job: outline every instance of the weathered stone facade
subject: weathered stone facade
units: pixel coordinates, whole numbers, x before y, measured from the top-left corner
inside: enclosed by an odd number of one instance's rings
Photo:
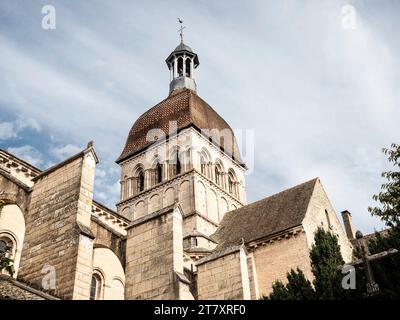
[[[244,246],[240,247],[234,247],[221,253],[217,253],[208,257],[202,259],[197,263],[198,277],[198,298],[202,300],[247,300],[251,298],[249,268],[247,262],[247,252]]]
[[[128,228],[127,243],[127,250],[126,273],[127,277],[126,290],[126,299],[188,299],[192,298],[189,292],[189,282],[185,277],[183,273],[183,247],[182,224],[182,213],[180,207],[173,206],[134,221]]]
[[[314,242],[314,232],[320,227],[330,231],[337,236],[345,262],[352,260],[352,247],[318,178],[306,182],[247,205],[245,174],[246,167],[241,158],[234,132],[222,117],[196,93],[193,86],[185,87],[187,83],[194,83],[193,68],[198,67],[198,57],[188,46],[181,44],[169,56],[167,63],[174,78],[169,96],[139,117],[130,131],[123,151],[117,161],[121,169],[121,193],[116,212],[93,200],[93,188],[97,158],[92,142],[85,150],[45,171],[40,170],[0,149],[0,239],[2,248],[11,248],[7,254],[13,259],[16,270],[14,277],[39,289],[44,289],[63,299],[257,299],[269,293],[275,279],[285,281],[287,272],[298,267],[303,270],[307,278],[312,279],[309,251]],[[10,279],[0,282],[0,289],[10,291],[9,298],[33,299],[52,298],[35,292],[26,293],[25,287]],[[190,72],[183,74],[180,67],[185,59],[189,59]],[[349,238],[353,233],[350,216],[345,215]]]
[[[97,157],[92,145],[90,143],[87,149],[59,164],[43,172],[33,167],[22,168],[18,170],[0,170],[0,198],[2,205],[0,212],[0,241],[4,241],[12,247],[10,256],[14,261],[15,276],[24,283],[46,291],[64,299],[89,299],[93,274],[98,271],[102,278],[96,298],[105,299],[120,299],[124,297],[125,278],[124,269],[127,220],[111,210],[92,200],[95,169]],[[2,151],[3,160],[2,167],[7,169],[7,165],[16,163],[22,166],[27,164],[7,152]],[[30,183],[26,184],[21,180],[21,172],[26,173],[35,172]]]
[[[92,235],[82,232],[82,230],[90,230],[91,205],[93,189],[95,164],[94,153],[89,149],[80,155],[59,166],[44,172],[37,176],[31,194],[31,198],[26,219],[27,230],[25,237],[25,245],[21,259],[20,278],[24,281],[40,285],[43,279],[43,267],[48,265],[55,269],[56,283],[64,284],[57,287],[56,294],[66,299],[77,298],[88,299],[92,267],[91,263]]]

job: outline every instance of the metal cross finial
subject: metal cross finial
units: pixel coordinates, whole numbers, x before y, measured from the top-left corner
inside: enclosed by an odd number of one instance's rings
[[[183,26],[183,22],[185,21],[181,20],[183,19],[177,18],[179,23],[180,23],[181,26],[180,29],[177,30],[181,33],[180,34],[181,41],[183,44],[183,30],[186,28]]]

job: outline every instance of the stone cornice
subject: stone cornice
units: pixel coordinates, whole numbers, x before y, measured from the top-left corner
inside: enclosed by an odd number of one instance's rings
[[[8,173],[2,170],[0,170],[0,174],[4,176],[7,179],[14,183],[18,186],[20,187],[25,191],[29,193],[32,189],[24,183],[15,177]]]
[[[172,178],[173,179],[166,180],[160,183],[155,185],[150,188],[140,192],[131,197],[130,197],[119,202],[115,205],[118,207],[128,204],[130,204],[134,202],[145,195],[150,194],[155,191],[164,189],[165,187],[173,184],[178,180],[183,178],[184,177],[188,176],[196,170],[192,169],[188,171],[180,174]]]
[[[108,225],[102,221],[97,217],[93,215],[91,216],[91,220],[98,224],[102,227],[114,234],[122,239],[126,238],[125,237],[125,235],[112,228],[112,227]]]
[[[232,246],[225,249],[221,251],[217,251],[205,257],[198,260],[195,264],[197,266],[201,265],[208,262],[218,259],[225,256],[239,251],[242,249],[247,253],[246,247],[242,244],[243,245]]]
[[[274,243],[274,242],[286,239],[291,238],[301,233],[304,233],[305,231],[302,225],[298,225],[298,226],[293,227],[265,237],[247,242],[245,247],[249,248],[249,251],[254,251],[257,247],[261,246],[265,246]]]
[[[131,228],[142,224],[150,220],[152,220],[159,217],[169,213],[175,210],[178,206],[176,204],[172,204],[174,205],[169,206],[157,211],[150,214],[148,214],[131,222],[126,229],[128,229],[127,230]]]

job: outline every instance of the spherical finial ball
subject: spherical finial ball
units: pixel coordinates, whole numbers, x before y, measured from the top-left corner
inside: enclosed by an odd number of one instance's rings
[[[363,238],[363,236],[362,232],[358,230],[355,235],[356,238],[359,239]]]

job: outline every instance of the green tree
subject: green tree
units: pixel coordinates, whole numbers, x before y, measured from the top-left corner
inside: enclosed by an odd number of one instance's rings
[[[290,296],[288,291],[286,287],[280,280],[277,280],[273,283],[272,288],[272,293],[267,297],[263,296],[263,298],[261,299],[268,300],[290,300]]]
[[[393,299],[400,300],[400,254],[398,253],[372,263],[372,266],[376,282],[377,282],[381,290],[382,295],[384,299]],[[371,255],[392,249],[396,249],[400,251],[400,228],[393,228],[383,235],[380,233],[376,232],[375,237],[369,241],[368,248]]]
[[[338,267],[345,264],[341,255],[340,248],[337,237],[333,234],[319,227],[316,231],[314,236],[315,242],[312,247],[310,255],[312,270],[314,278],[313,284],[316,292],[316,296],[320,299],[327,299],[327,300],[344,298],[345,291],[342,287],[341,282],[343,277]]]
[[[382,173],[381,176],[386,179],[386,183],[381,184],[381,191],[372,198],[381,205],[374,207],[369,207],[368,210],[372,215],[380,218],[385,224],[389,228],[385,234],[376,232],[374,237],[368,242],[368,247],[370,254],[374,254],[391,249],[396,249],[400,251],[400,145],[396,144],[392,144],[389,148],[384,148],[383,152],[388,158],[389,163],[393,166],[393,169]],[[384,259],[373,263],[373,268],[376,280],[380,287],[384,298],[389,299],[400,299],[400,254],[398,253]]]
[[[298,267],[296,271],[292,269],[287,275],[288,282],[287,285],[287,289],[289,293],[292,300],[311,300],[315,299],[315,294],[314,290],[310,281],[306,279],[304,273]]]
[[[360,299],[363,286],[360,282],[364,279],[362,272],[358,271],[356,277],[356,290],[352,289],[343,290],[342,283],[343,276],[339,267],[344,264],[337,238],[334,234],[319,227],[315,233],[315,242],[310,252],[311,266],[314,277],[313,286],[305,277],[303,272],[298,267],[296,271],[292,270],[287,274],[287,284],[285,285],[280,281],[276,281],[272,287],[272,292],[267,299],[274,300],[305,300],[322,299],[327,300]]]
[[[306,279],[304,274],[298,267],[296,271],[292,269],[287,274],[287,283],[285,286],[280,280],[276,280],[272,287],[272,292],[267,299],[272,300],[311,300],[315,299],[315,293],[310,281]]]
[[[383,153],[388,156],[389,162],[393,165],[394,169],[393,171],[387,171],[380,174],[388,181],[381,185],[381,191],[377,194],[373,196],[373,199],[382,205],[379,207],[369,207],[368,209],[371,214],[380,218],[389,228],[400,228],[400,145],[392,144],[390,149],[386,148],[383,149]]]

